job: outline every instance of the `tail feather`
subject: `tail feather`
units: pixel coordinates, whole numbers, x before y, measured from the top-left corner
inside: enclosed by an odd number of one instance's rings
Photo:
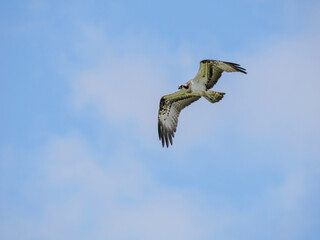
[[[209,102],[214,103],[218,102],[224,97],[225,93],[213,91],[212,90],[208,90],[207,90],[205,95],[204,93],[204,96]]]

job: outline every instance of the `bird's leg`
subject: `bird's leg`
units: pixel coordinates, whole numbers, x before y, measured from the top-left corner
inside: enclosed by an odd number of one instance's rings
[[[203,96],[209,101],[212,103],[218,102],[222,99],[225,94],[225,93],[218,92],[209,90],[208,90],[206,91],[205,91]]]
[[[204,92],[207,98],[208,98],[212,101],[213,100],[213,96],[209,94],[206,92]]]

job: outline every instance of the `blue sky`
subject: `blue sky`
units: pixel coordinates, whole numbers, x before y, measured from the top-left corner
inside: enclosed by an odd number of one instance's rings
[[[320,5],[318,1],[276,1],[270,0],[250,1],[48,1],[2,1],[0,5],[0,239],[156,239],[198,239],[318,239],[320,235],[320,145],[319,69],[320,57]],[[172,147],[163,150],[157,136],[157,114],[160,97],[177,90],[178,85],[191,79],[197,72],[200,60],[209,58],[239,63],[248,70],[248,75],[229,73],[223,75],[214,89],[227,93],[222,101],[213,105],[202,99],[181,112],[177,133]]]

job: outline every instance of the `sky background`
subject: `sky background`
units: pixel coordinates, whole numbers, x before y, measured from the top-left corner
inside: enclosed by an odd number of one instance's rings
[[[320,78],[320,1],[303,0],[147,1],[134,0],[98,1],[31,1],[0,1],[0,238],[4,240],[66,239],[155,240],[173,240],[292,239],[315,240],[320,238]],[[213,105],[203,98],[182,111],[173,146],[163,150],[157,136],[157,113],[161,96],[176,91],[178,86],[194,77],[202,59],[216,59],[239,63],[249,74],[225,73],[214,89],[227,93],[222,101]]]

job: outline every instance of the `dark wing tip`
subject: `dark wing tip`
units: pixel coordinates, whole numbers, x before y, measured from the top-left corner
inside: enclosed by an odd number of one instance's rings
[[[158,132],[159,140],[161,140],[163,136],[162,133],[162,126],[159,120],[158,123]]]
[[[162,143],[162,147],[166,147],[165,146],[168,148],[170,144],[172,145],[173,143],[174,131],[171,129],[166,128],[159,120],[158,125],[158,129],[159,141],[160,139]]]
[[[246,69],[241,67],[240,66],[240,65],[235,63],[229,62],[223,62],[231,66],[238,71],[243,73],[246,74],[247,74]]]

